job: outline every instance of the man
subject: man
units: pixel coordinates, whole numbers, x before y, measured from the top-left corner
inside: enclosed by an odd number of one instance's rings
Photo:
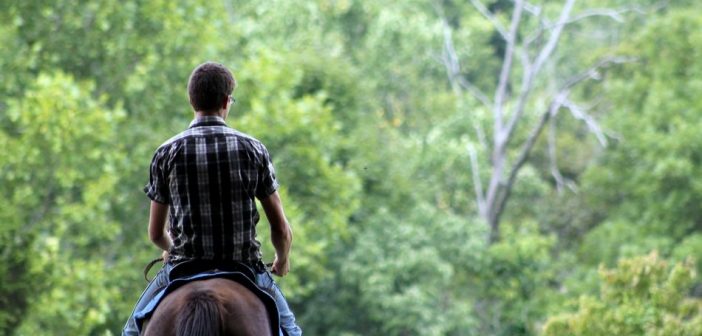
[[[249,265],[256,271],[256,284],[273,295],[278,307],[281,327],[288,335],[301,335],[301,331],[279,288],[261,262],[260,244],[256,239],[256,225],[259,219],[255,198],[259,199],[270,223],[272,242],[276,252],[271,272],[282,277],[288,273],[292,232],[285,215],[277,189],[278,185],[273,167],[266,147],[254,138],[229,127],[224,122],[234,101],[231,95],[236,85],[233,75],[224,65],[207,61],[193,70],[188,83],[188,94],[195,116],[189,128],[167,141],[157,149],[150,167],[150,179],[144,190],[151,200],[148,232],[152,242],[163,250],[164,266],[145,290],[123,330],[123,335],[137,335],[137,330],[133,315],[144,307],[168,283],[168,274],[174,265],[189,260],[239,261]]]

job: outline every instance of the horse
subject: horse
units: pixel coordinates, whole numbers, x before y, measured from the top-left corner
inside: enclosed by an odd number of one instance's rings
[[[216,336],[245,336],[278,335],[273,333],[268,312],[263,302],[252,292],[244,286],[234,281],[224,278],[212,278],[203,280],[192,281],[178,288],[164,298],[156,308],[149,320],[145,321],[142,336]]]

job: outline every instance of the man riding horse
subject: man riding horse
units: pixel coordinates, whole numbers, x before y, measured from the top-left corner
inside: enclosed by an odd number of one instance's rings
[[[280,290],[273,279],[271,273],[282,277],[288,273],[292,233],[277,190],[279,186],[269,154],[265,146],[255,138],[229,127],[225,122],[231,106],[235,101],[232,95],[236,82],[231,72],[222,64],[207,62],[196,67],[189,78],[188,94],[195,116],[188,129],[174,136],[157,149],[151,162],[149,182],[144,190],[151,201],[148,232],[152,242],[163,250],[164,266],[146,288],[123,330],[123,335],[138,335],[134,314],[144,308],[169,282],[169,272],[175,267],[189,261],[215,265],[236,262],[249,266],[254,272],[255,283],[274,298],[278,309],[281,327],[287,335],[301,335],[301,331],[295,322],[295,318]],[[261,261],[260,243],[256,239],[256,225],[259,219],[255,198],[259,200],[270,224],[272,243],[275,249],[275,256],[270,273]]]

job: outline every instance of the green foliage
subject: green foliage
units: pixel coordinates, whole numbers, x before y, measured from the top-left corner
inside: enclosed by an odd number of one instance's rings
[[[343,311],[329,308],[324,315],[304,316],[307,321],[314,322],[308,331],[313,334],[344,334],[361,335],[372,334],[395,335],[411,334],[432,335],[461,335],[472,334],[476,322],[472,317],[471,288],[464,286],[468,272],[480,257],[485,247],[484,227],[469,223],[470,232],[465,230],[464,220],[450,213],[439,211],[427,205],[422,205],[399,216],[384,208],[375,214],[351,247],[351,254],[337,266],[339,270],[332,279],[318,288],[325,295],[333,294],[333,307],[348,307]]]
[[[0,252],[2,256],[2,263],[0,267],[0,274],[3,285],[0,291],[0,332],[7,335],[22,322],[22,318],[27,308],[30,295],[34,292],[45,288],[44,282],[46,278],[45,272],[50,266],[34,255],[24,252],[32,250],[32,245],[36,237],[29,234],[22,234],[17,230],[12,230],[7,227],[3,227],[0,233]],[[3,223],[11,223],[7,219],[3,217]],[[3,213],[10,212],[3,208]]]
[[[616,222],[606,222],[601,224],[587,234],[579,248],[579,253],[582,261],[593,266],[603,262],[609,264],[614,264],[618,258],[625,257],[629,258],[647,253],[649,251],[654,250],[669,251],[674,241],[668,236],[647,235],[643,233],[640,223],[634,223],[626,221],[618,221]]]
[[[478,315],[482,320],[479,335],[529,335],[535,332],[535,322],[559,303],[554,285],[558,279],[551,250],[555,242],[553,238],[539,233],[536,225],[528,223],[520,223],[518,228],[512,225],[505,225],[502,240],[490,246],[485,252],[485,260],[476,268],[475,283],[478,306]]]
[[[580,298],[576,312],[549,318],[544,327],[544,336],[609,335],[635,336],[644,335],[699,335],[702,331],[702,301],[697,298],[690,298],[686,295],[696,275],[693,265],[689,261],[670,265],[654,252],[646,256],[620,260],[617,268],[609,270],[602,268],[600,272],[602,286],[598,297],[584,296]]]
[[[586,177],[589,197],[596,200],[593,205],[605,209],[612,209],[612,216],[620,216],[633,223],[645,234],[670,236],[674,239],[679,239],[700,227],[698,223],[701,186],[697,178],[701,173],[700,157],[702,140],[698,131],[702,122],[702,98],[692,92],[700,91],[702,68],[698,63],[690,61],[702,56],[702,35],[700,31],[702,19],[688,13],[676,13],[657,20],[626,50],[639,56],[639,62],[624,67],[613,74],[613,79],[607,82],[607,91],[617,113],[612,114],[607,124],[618,132],[616,147],[603,156],[602,164],[592,167]]]
[[[702,270],[702,258],[699,256],[702,256],[702,234],[696,233],[688,236],[675,246],[671,255],[674,258],[678,260],[685,260],[688,258],[693,258],[694,261],[696,261],[696,270]]]
[[[22,326],[16,332],[21,335],[41,334],[48,330],[61,330],[67,334],[80,335],[90,335],[105,334],[99,330],[104,330],[110,320],[110,316],[116,313],[119,305],[114,305],[115,301],[121,299],[122,295],[118,287],[110,286],[109,266],[98,260],[77,260],[73,258],[57,257],[52,261],[58,265],[54,273],[55,279],[51,284],[51,288],[33,302],[33,307]]]
[[[115,183],[116,157],[122,155],[119,145],[115,145],[115,128],[123,119],[123,111],[106,109],[104,97],[92,98],[94,84],[87,82],[77,83],[68,75],[57,73],[49,75],[40,74],[22,98],[8,100],[7,121],[3,126],[10,131],[1,137],[6,150],[2,162],[0,190],[10,209],[24,209],[20,212],[3,211],[2,236],[11,246],[3,255],[3,264],[7,264],[7,271],[1,274],[21,281],[8,281],[11,294],[6,297],[13,302],[5,302],[3,311],[10,314],[9,323],[2,323],[12,331],[17,315],[24,315],[23,325],[43,325],[38,319],[48,319],[60,326],[69,327],[62,323],[73,323],[74,328],[93,328],[96,321],[88,322],[82,319],[93,313],[76,309],[91,302],[75,302],[68,297],[78,288],[64,280],[72,278],[72,272],[62,272],[64,267],[73,267],[74,263],[81,265],[99,253],[108,253],[106,242],[119,231],[119,225],[107,215],[111,206],[109,190]],[[35,311],[48,307],[43,301],[52,293],[63,293],[64,304],[71,310],[57,309],[53,313]],[[95,295],[99,295],[104,283],[97,281],[92,284]],[[78,315],[69,319],[61,313]],[[81,286],[85,291],[90,287]]]
[[[298,270],[284,281],[290,285],[290,296],[309,294],[323,277],[327,259],[324,253],[332,244],[348,237],[347,219],[358,207],[359,180],[350,172],[345,170],[334,154],[344,150],[340,124],[336,121],[329,105],[324,85],[315,89],[309,94],[301,94],[299,88],[305,85],[304,64],[295,59],[284,60],[280,54],[261,50],[256,57],[242,66],[245,70],[238,77],[244,98],[242,106],[235,106],[230,113],[232,120],[231,125],[262,140],[271,153],[279,179],[285,191],[286,208],[295,209],[287,212],[295,234],[295,252],[300,255],[294,262]],[[268,255],[272,256],[272,250],[268,250]]]

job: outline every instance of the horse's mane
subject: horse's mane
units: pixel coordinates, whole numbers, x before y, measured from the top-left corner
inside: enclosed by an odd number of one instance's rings
[[[187,303],[184,308],[178,315],[175,323],[176,327],[177,336],[215,336],[223,334],[224,327],[222,323],[221,305],[218,299],[208,290],[198,290],[188,294],[186,301]]]

